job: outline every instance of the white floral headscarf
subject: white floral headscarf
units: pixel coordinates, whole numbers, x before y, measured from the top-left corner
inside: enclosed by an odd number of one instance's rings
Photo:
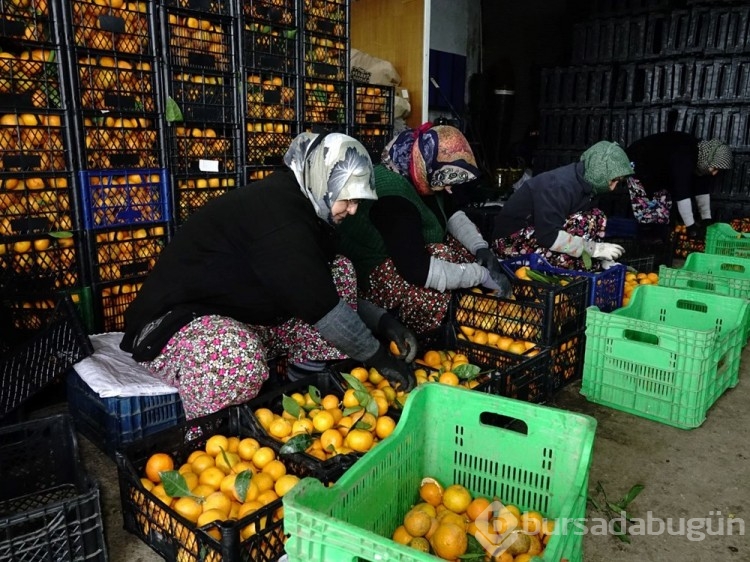
[[[338,200],[346,200],[377,199],[375,188],[372,162],[369,155],[360,142],[349,136],[339,133],[328,133],[312,151],[308,150],[319,134],[305,132],[295,137],[284,157],[284,163],[293,171],[302,191],[312,203],[318,216],[322,219],[332,224],[331,206]]]

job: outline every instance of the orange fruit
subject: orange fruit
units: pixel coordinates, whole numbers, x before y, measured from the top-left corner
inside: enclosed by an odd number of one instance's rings
[[[205,498],[205,499],[202,505],[202,511],[205,512],[214,509],[218,510],[224,513],[225,518],[227,518],[231,510],[232,504],[232,500],[221,491],[216,491]]]
[[[466,510],[466,514],[468,518],[472,521],[476,520],[490,505],[490,500],[484,497],[478,497],[473,499],[469,505]]]
[[[379,439],[384,439],[390,435],[393,431],[396,425],[395,420],[388,416],[380,416],[377,420],[375,429],[375,433]]]
[[[282,497],[298,483],[300,479],[297,476],[289,474],[285,474],[276,481],[274,486],[274,490],[276,494],[280,497]]]
[[[281,439],[288,436],[292,434],[292,423],[287,419],[279,417],[272,421],[267,430],[269,434],[273,437],[277,439]]]
[[[465,530],[452,523],[446,523],[440,525],[430,539],[430,543],[435,554],[440,557],[449,560],[453,560],[466,553],[468,545],[468,540]]]
[[[454,484],[449,486],[443,491],[442,502],[449,510],[459,514],[464,513],[472,502],[472,498],[470,492],[463,486],[458,484]]]
[[[265,491],[270,490],[274,488],[275,483],[271,475],[266,473],[259,473],[252,477],[252,481],[258,486],[259,494]]]
[[[227,452],[219,454],[216,458],[215,463],[216,467],[222,470],[225,474],[229,474],[233,471],[233,467],[240,462],[241,459],[237,453]]]
[[[516,354],[524,354],[527,349],[524,342],[518,340],[514,340],[509,346],[507,350],[508,352]]]
[[[457,375],[450,371],[446,371],[441,374],[438,379],[440,383],[448,385],[455,386],[459,385],[460,381]]]
[[[353,450],[357,452],[363,453],[370,450],[374,442],[373,434],[370,431],[362,429],[354,429],[349,431],[345,439],[345,444]]]
[[[401,355],[401,352],[396,342],[394,341],[390,341],[389,346],[389,350],[393,355],[397,357]]]
[[[263,428],[267,430],[273,420],[275,416],[271,410],[267,408],[259,408],[254,411],[256,417]]]
[[[214,458],[206,453],[204,453],[195,457],[191,464],[193,472],[199,475],[208,468],[215,466],[216,462]]]
[[[397,527],[392,536],[392,540],[400,544],[405,545],[409,544],[414,537],[411,536],[403,525]]]
[[[323,397],[321,401],[321,405],[322,409],[327,410],[339,407],[340,398],[333,394],[329,394]]]
[[[262,472],[271,476],[274,482],[286,474],[287,470],[285,465],[281,460],[276,459],[271,461],[263,467]]]
[[[257,468],[261,469],[270,462],[276,458],[274,450],[269,447],[262,447],[256,451],[252,458],[252,462]]]
[[[343,444],[343,437],[341,433],[338,429],[332,428],[323,432],[320,437],[321,446],[324,451],[329,453],[337,450],[341,448]]]
[[[145,468],[145,474],[153,483],[161,483],[161,478],[160,473],[163,472],[174,470],[174,462],[170,455],[163,453],[155,453],[148,458]]]
[[[436,507],[442,503],[443,490],[439,483],[431,479],[430,481],[421,483],[419,494],[422,500]]]
[[[206,453],[214,457],[218,456],[222,451],[228,451],[229,441],[227,437],[223,435],[213,435],[208,439],[206,443],[205,448]]]
[[[228,445],[227,449],[229,452],[236,453],[238,452],[240,438],[235,436],[232,436],[228,438]]]
[[[434,350],[428,350],[424,355],[422,359],[424,363],[431,367],[439,368],[441,365],[442,359],[439,352]]]
[[[351,370],[350,374],[355,378],[361,382],[367,381],[369,376],[369,372],[366,368],[362,367],[356,367]]]
[[[422,537],[429,531],[432,524],[432,517],[428,514],[421,510],[411,509],[404,518],[403,525],[407,532],[414,537]]]
[[[313,419],[312,418],[313,425],[316,431],[321,433],[328,429],[332,428],[335,424],[335,420],[332,414],[326,410],[324,410],[317,413]]]
[[[198,501],[191,497],[181,497],[176,500],[172,506],[172,509],[180,515],[192,523],[196,523],[203,510],[201,505]]]
[[[199,478],[199,484],[206,485],[212,487],[215,491],[220,489],[221,482],[226,475],[220,468],[213,466],[214,467],[209,467],[200,473]]]
[[[350,387],[345,393],[343,398],[342,403],[345,408],[352,408],[360,406],[360,400],[355,396],[356,391]]]

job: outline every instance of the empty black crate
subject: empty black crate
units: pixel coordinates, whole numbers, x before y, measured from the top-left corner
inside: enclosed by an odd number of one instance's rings
[[[0,472],[3,476],[0,485],[0,560],[107,561],[98,486],[88,476],[80,460],[77,442],[71,418],[66,415],[59,415],[0,428]]]

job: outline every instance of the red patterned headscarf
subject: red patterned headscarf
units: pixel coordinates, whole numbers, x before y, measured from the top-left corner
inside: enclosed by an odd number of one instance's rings
[[[479,174],[475,158],[467,140],[457,128],[445,125],[434,126],[430,123],[426,123],[417,129],[407,129],[395,137],[384,149],[382,160],[383,165],[409,179],[420,195],[428,195],[436,191],[441,191],[447,186],[454,186],[469,182],[477,178]]]

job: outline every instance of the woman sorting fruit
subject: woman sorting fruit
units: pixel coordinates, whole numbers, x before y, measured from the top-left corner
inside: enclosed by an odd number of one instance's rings
[[[675,131],[655,134],[640,139],[631,144],[626,150],[628,156],[633,163],[636,177],[630,181],[636,181],[649,197],[657,190],[666,190],[674,201],[689,238],[702,238],[705,234],[704,227],[712,222],[710,195],[714,177],[722,171],[732,169],[733,156],[730,147],[719,139],[700,140],[688,133]],[[692,198],[694,198],[703,225],[699,225],[694,218]]]
[[[367,299],[381,307],[397,312],[402,322],[419,334],[440,326],[446,314],[452,290],[479,286],[498,291],[504,296],[510,292],[510,284],[477,228],[464,213],[453,208],[451,199],[443,196],[454,188],[475,180],[479,174],[475,159],[467,140],[459,130],[450,126],[436,126],[426,123],[418,129],[409,129],[402,132],[390,142],[383,152],[383,163],[375,167],[374,173],[377,198],[363,201],[359,212],[342,222],[340,246],[342,253],[351,259],[357,271],[358,280]]]
[[[277,171],[266,178],[212,200],[188,219],[164,251],[125,315],[126,326],[121,348],[146,365],[155,376],[178,389],[188,418],[192,419],[254,398],[269,375],[267,360],[285,351],[293,369],[321,370],[325,361],[350,357],[378,370],[389,382],[407,391],[414,386],[414,376],[408,364],[417,353],[415,336],[382,309],[357,298],[356,280],[351,262],[335,254],[335,228],[346,216],[356,214],[359,201],[375,199],[371,161],[364,147],[352,137],[335,133],[324,135],[303,133],[294,139],[283,160],[290,170]],[[400,359],[390,354],[372,333],[395,342],[402,354]]]
[[[633,174],[628,157],[617,143],[600,141],[585,151],[579,161],[533,176],[511,195],[496,218],[493,232],[494,250],[503,259],[529,253],[539,253],[554,266],[582,270],[587,269],[584,254],[597,260],[595,268],[608,269],[625,251],[620,245],[601,242],[606,226],[606,216],[595,206],[598,196],[614,190],[619,181]]]

